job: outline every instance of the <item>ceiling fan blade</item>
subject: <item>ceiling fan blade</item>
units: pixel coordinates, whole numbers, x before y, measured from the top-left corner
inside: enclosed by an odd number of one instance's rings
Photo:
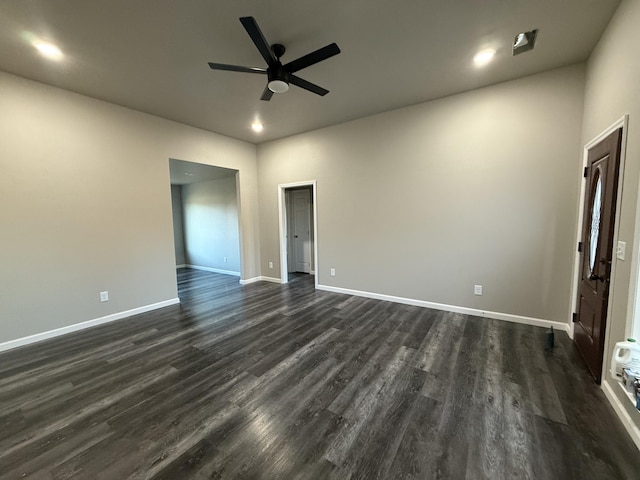
[[[241,17],[240,20],[249,35],[268,65],[270,66],[277,61],[275,56],[259,27],[256,21],[253,17]]]
[[[294,75],[289,75],[289,82],[297,86],[322,96],[326,95],[329,91],[319,86],[314,84]]]
[[[218,70],[233,71],[249,73],[253,73],[266,74],[268,70],[254,67],[248,67],[232,65],[215,63],[209,62],[208,64],[211,69]]]
[[[266,101],[270,101],[273,95],[273,92],[269,89],[268,85],[266,85],[264,90],[260,99]]]
[[[286,72],[292,73],[300,70],[319,62],[331,57],[340,53],[340,49],[335,42],[290,62],[283,66]]]

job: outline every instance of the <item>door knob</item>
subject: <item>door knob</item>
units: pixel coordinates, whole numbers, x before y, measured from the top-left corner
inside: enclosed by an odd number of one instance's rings
[[[604,281],[604,277],[599,276],[596,274],[592,274],[589,276],[589,280],[597,280]]]

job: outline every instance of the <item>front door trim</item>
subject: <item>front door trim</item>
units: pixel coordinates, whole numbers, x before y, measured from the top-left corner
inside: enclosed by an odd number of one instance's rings
[[[622,193],[623,193],[623,177],[625,169],[626,143],[629,115],[625,114],[583,147],[583,162],[577,174],[581,181],[580,195],[578,199],[578,218],[574,248],[574,268],[570,302],[570,309],[568,318],[569,328],[569,335],[573,340],[575,325],[572,320],[573,312],[577,311],[577,301],[581,267],[580,256],[577,246],[581,240],[584,224],[583,203],[587,186],[583,176],[583,171],[588,165],[588,156],[589,150],[598,144],[616,130],[622,128],[621,146],[618,179],[618,184],[613,239],[614,256],[611,267],[609,292],[613,292],[615,288],[617,261],[615,257],[615,246],[618,240]],[[608,360],[610,353],[608,348],[611,329],[606,327],[603,355],[603,377],[608,370]],[[613,296],[610,296],[607,308],[607,318],[609,322],[612,317]],[[637,262],[634,257],[631,262]],[[629,301],[633,302],[631,294]]]

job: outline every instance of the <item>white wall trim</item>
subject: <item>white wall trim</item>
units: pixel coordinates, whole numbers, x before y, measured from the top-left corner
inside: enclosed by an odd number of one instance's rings
[[[636,425],[618,396],[617,396],[609,382],[607,380],[603,380],[601,386],[604,393],[613,408],[638,449],[640,449],[640,428]]]
[[[251,278],[247,279],[242,279],[238,282],[242,285],[245,285],[262,281],[281,284],[281,280],[280,278],[261,276]]]
[[[179,297],[171,299],[121,312],[63,327],[8,341],[0,344],[0,352],[16,348],[59,336],[89,328],[139,314],[180,303]]]
[[[316,180],[305,181],[283,184],[278,184],[278,204],[279,226],[280,265],[280,274],[281,276],[280,283],[288,283],[288,271],[286,229],[286,212],[285,189],[290,188],[308,186],[312,187],[313,207],[314,240],[313,244],[314,250],[314,265],[316,271],[320,271],[318,260],[318,247],[319,239],[317,215],[317,184]],[[318,276],[314,275],[315,288],[318,288]]]
[[[180,265],[176,265],[176,269],[182,268],[186,268],[187,266],[186,264],[182,264]]]
[[[536,326],[545,327],[553,326],[554,328],[568,333],[569,325],[563,322],[554,321],[503,313],[482,310],[465,307],[443,304],[408,298],[355,290],[337,287],[322,285],[318,285],[317,289],[333,292],[399,303],[416,306],[429,308],[451,312],[483,317]]]
[[[628,312],[627,323],[625,331],[626,337],[631,337],[636,338],[640,337],[640,254],[640,216],[640,195],[638,195],[636,202],[636,214],[634,230],[634,240],[632,249],[631,266],[631,275],[629,289],[630,295],[629,295],[627,311]],[[623,130],[623,142],[622,149],[626,154],[627,128],[627,124]],[[628,114],[624,117],[628,124]],[[627,246],[627,252],[629,251]]]
[[[200,270],[216,273],[224,274],[229,275],[236,276],[240,277],[241,276],[239,271],[233,271],[221,269],[210,267],[200,266],[196,265],[186,264],[185,267]]]

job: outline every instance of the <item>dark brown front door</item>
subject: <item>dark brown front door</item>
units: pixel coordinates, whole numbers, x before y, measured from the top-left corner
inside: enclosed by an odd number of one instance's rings
[[[618,129],[588,151],[588,164],[585,173],[586,186],[583,209],[584,217],[580,252],[580,278],[578,290],[577,310],[574,340],[596,382],[600,383],[602,374],[603,356],[611,267],[613,255],[613,241],[622,130]]]

